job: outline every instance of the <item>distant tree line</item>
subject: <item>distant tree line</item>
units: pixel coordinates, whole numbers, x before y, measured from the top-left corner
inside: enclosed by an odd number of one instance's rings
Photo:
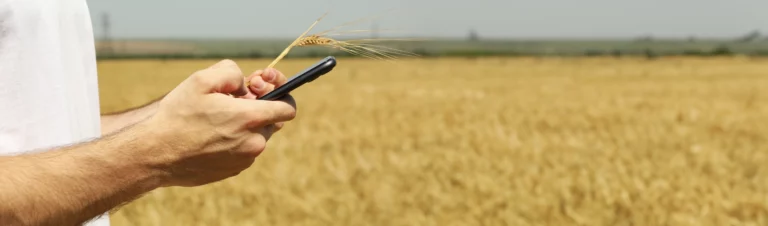
[[[409,48],[400,47],[396,48],[414,53],[424,57],[477,57],[500,56],[532,56],[617,57],[630,56],[652,58],[667,56],[687,56],[706,57],[739,55],[744,56],[763,57],[768,56],[768,37],[762,35],[759,30],[751,31],[738,37],[726,40],[712,41],[697,38],[692,36],[682,40],[666,40],[654,38],[650,35],[639,37],[629,42],[608,42],[604,45],[592,43],[579,48],[579,44],[570,43],[567,47],[560,48],[561,41],[556,41],[549,44],[545,41],[529,41],[507,42],[482,39],[478,31],[471,27],[464,41],[439,42],[435,46],[429,43],[409,44]],[[243,52],[222,52],[227,50],[212,48],[201,50],[201,52],[177,53],[122,53],[118,51],[106,51],[111,47],[97,53],[98,59],[205,59],[238,58],[258,59],[265,58],[275,58],[280,52],[273,50],[256,50],[262,47],[246,47]],[[342,57],[363,57],[340,51],[316,50],[308,51],[293,51],[285,58],[313,58],[331,55]]]
[[[616,49],[596,49],[565,53],[549,53],[494,50],[473,49],[463,50],[448,50],[442,51],[438,50],[414,49],[409,51],[424,57],[497,57],[504,56],[509,57],[532,56],[590,57],[628,57],[632,56],[637,57],[654,58],[668,56],[680,56],[713,57],[737,55],[759,57],[768,57],[768,50],[763,50],[745,51],[737,52],[725,45],[721,45],[708,50],[691,50],[673,51],[661,49],[646,48],[638,50]],[[106,54],[102,53],[97,55],[99,60],[120,59],[220,59],[224,58],[241,59],[252,59],[275,58],[277,54],[266,54],[256,51],[244,53],[211,53],[201,54],[187,53],[165,54]],[[339,57],[364,57],[344,52],[337,52],[311,51],[306,53],[294,54],[290,54],[285,58],[314,58],[332,55]]]

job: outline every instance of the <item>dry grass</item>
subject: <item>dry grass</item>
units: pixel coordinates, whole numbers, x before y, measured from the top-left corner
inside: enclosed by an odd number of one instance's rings
[[[768,225],[768,141],[768,60],[730,59],[666,59],[658,61],[598,59],[464,59],[402,60],[397,67],[377,61],[341,58],[335,71],[294,92],[299,104],[299,117],[274,138],[252,168],[233,179],[198,188],[172,188],[158,190],[123,208],[112,219],[116,225],[543,225]],[[100,63],[103,110],[110,111],[138,105],[167,91],[193,71],[215,61],[134,61]],[[311,60],[286,60],[278,68],[290,75],[315,62]],[[270,61],[240,61],[243,68],[252,72]]]

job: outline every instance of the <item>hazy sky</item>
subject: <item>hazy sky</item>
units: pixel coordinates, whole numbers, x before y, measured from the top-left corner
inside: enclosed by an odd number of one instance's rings
[[[109,12],[111,19],[113,37],[143,37],[156,38],[179,37],[220,37],[243,38],[272,37],[296,37],[308,27],[321,14],[330,10],[330,14],[312,31],[319,31],[390,9],[398,9],[376,20],[380,29],[395,29],[404,34],[417,35],[463,37],[474,27],[482,37],[510,37],[517,38],[540,37],[633,37],[642,35],[686,37],[691,35],[725,37],[738,36],[755,29],[768,33],[768,0],[526,0],[470,0],[466,1],[446,0],[314,0],[310,1],[286,0],[275,1],[235,0],[88,0],[93,19],[96,35],[102,36],[102,13]],[[345,29],[371,29],[369,22]]]

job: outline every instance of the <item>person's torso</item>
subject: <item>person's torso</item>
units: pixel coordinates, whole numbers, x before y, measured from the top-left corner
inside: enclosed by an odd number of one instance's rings
[[[91,20],[85,0],[0,0],[0,110],[0,154],[14,153],[69,144],[98,137],[100,133],[100,114],[97,82],[95,54]]]
[[[100,137],[100,114],[94,40],[91,21],[86,0],[0,0],[0,155],[10,155],[81,142]],[[109,221],[105,218],[89,225],[108,225]]]

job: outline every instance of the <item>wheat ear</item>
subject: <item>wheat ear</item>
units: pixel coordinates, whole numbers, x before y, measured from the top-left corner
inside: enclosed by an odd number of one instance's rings
[[[307,34],[329,13],[327,12],[319,18],[303,33],[297,38],[286,48],[282,52],[267,68],[272,68],[289,53],[293,47],[310,46],[327,46],[344,51],[348,53],[373,59],[384,60],[393,60],[397,55],[420,56],[417,54],[392,48],[370,44],[365,42],[419,40],[417,39],[364,39],[341,41],[329,37],[333,35],[339,35],[347,33],[359,33],[368,31],[370,30],[335,31],[336,29],[369,20],[383,15],[383,13],[369,18],[363,18],[343,24],[327,30],[307,36]]]
[[[334,39],[329,37],[325,37],[315,34],[300,39],[298,43],[294,46],[300,47],[305,46],[326,46],[344,51],[348,53],[372,59],[381,60],[395,60],[398,55],[415,56],[420,56],[414,53],[403,50],[377,45],[370,44],[365,42],[388,41],[419,40],[417,39],[362,39],[343,41]]]
[[[289,53],[291,49],[299,43],[309,31],[311,31],[314,26],[328,14],[329,13],[325,13],[319,18],[303,33],[297,38],[286,48],[282,51],[282,53],[266,68],[273,68],[283,57]]]

